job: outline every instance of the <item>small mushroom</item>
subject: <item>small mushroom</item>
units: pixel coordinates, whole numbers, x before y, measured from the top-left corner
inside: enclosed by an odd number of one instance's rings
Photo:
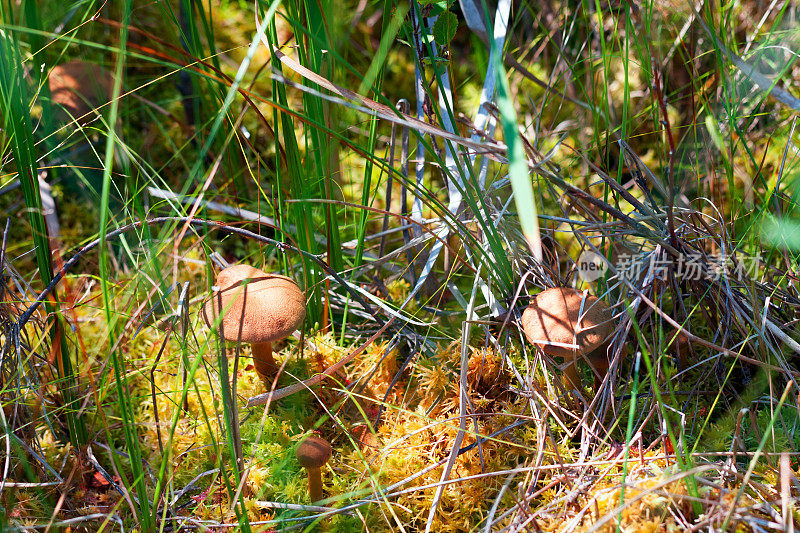
[[[54,66],[51,70],[48,77],[48,85],[57,118],[63,121],[77,120],[79,124],[84,125],[95,118],[92,111],[110,101],[113,94],[114,78],[108,71],[96,64],[80,60],[73,60],[66,63]]]
[[[246,342],[251,344],[255,369],[262,379],[271,380],[278,368],[272,354],[272,342],[285,338],[297,329],[305,317],[305,296],[293,280],[285,276],[266,273],[247,264],[230,266],[220,272],[216,281],[220,292],[208,300],[202,310],[202,316],[208,327],[213,327],[219,315],[224,313],[221,323],[223,336],[226,340]]]
[[[673,347],[676,357],[676,361],[679,366],[678,369],[679,372],[685,372],[688,368],[688,356],[691,352],[691,342],[688,335],[682,330],[676,334],[678,335],[673,337]]]
[[[597,388],[608,370],[609,364],[607,351],[610,337],[614,329],[612,324],[613,314],[611,308],[602,301],[595,297],[571,288],[550,288],[536,295],[523,313],[521,322],[526,337],[529,342],[536,345],[547,355],[567,359],[568,363],[564,371],[564,385],[567,390],[580,390],[581,384],[575,360],[585,357],[595,372],[595,388]],[[578,347],[574,348],[563,345],[574,345]]]
[[[325,439],[312,435],[300,443],[296,451],[296,456],[300,465],[306,469],[308,473],[309,487],[309,492],[312,503],[323,499],[321,469],[329,460],[332,454],[332,449],[330,444]]]

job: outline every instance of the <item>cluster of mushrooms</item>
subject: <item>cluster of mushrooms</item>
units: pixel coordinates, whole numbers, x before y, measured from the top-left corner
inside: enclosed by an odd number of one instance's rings
[[[218,275],[212,297],[203,306],[201,313],[203,320],[225,340],[250,344],[256,372],[267,385],[276,379],[279,368],[272,354],[272,343],[287,337],[299,328],[305,317],[306,302],[304,293],[291,278],[275,274],[268,274],[251,266],[240,264],[223,269]],[[548,356],[563,358],[566,362],[563,377],[564,390],[579,394],[581,383],[577,366],[578,359],[584,360],[594,372],[596,389],[605,376],[609,367],[608,346],[614,329],[612,310],[601,300],[584,292],[569,288],[550,288],[536,295],[522,314],[521,324],[526,338]],[[58,118],[84,125],[96,117],[96,110],[112,98],[113,77],[100,66],[86,61],[74,60],[52,68],[48,79],[51,96]],[[317,436],[310,436],[300,443],[296,451],[298,462],[308,470],[310,498],[316,502],[323,498],[320,468],[331,458],[331,444]]]
[[[211,328],[217,328],[221,337],[228,341],[250,343],[254,368],[261,379],[267,384],[276,379],[279,368],[273,357],[272,343],[288,337],[300,327],[305,317],[306,302],[304,293],[292,279],[278,274],[269,274],[249,265],[240,264],[225,268],[218,274],[212,296],[203,306],[201,315],[205,323]],[[312,435],[301,442],[296,451],[298,462],[307,470],[311,500],[315,502],[323,499],[321,469],[331,457],[332,448],[325,439]]]
[[[250,343],[255,370],[266,384],[273,383],[280,368],[273,358],[272,343],[287,337],[300,327],[305,317],[305,295],[292,279],[278,274],[269,274],[251,266],[241,264],[225,268],[218,274],[211,298],[207,300],[201,311],[202,318],[211,329],[216,328],[221,338],[239,343]],[[550,288],[536,295],[522,314],[521,324],[526,338],[549,356],[564,358],[566,362],[563,380],[565,391],[580,391],[581,383],[577,367],[577,359],[585,359],[595,375],[595,388],[599,386],[609,367],[608,348],[613,329],[613,314],[611,308],[599,299],[584,292],[569,288]],[[298,461],[308,472],[310,498],[315,502],[323,499],[321,469],[331,457],[331,445],[323,438],[313,435],[301,442],[296,451]]]
[[[221,338],[239,343],[250,343],[255,370],[265,383],[270,384],[276,379],[279,368],[272,355],[272,343],[287,337],[299,328],[305,317],[306,302],[304,293],[291,278],[275,274],[269,274],[251,266],[240,264],[223,269],[218,275],[212,296],[201,309],[202,318],[211,329],[216,328]],[[581,385],[577,364],[579,358],[588,363],[595,377],[595,388],[599,387],[609,368],[608,346],[614,330],[612,309],[601,300],[584,292],[569,288],[550,288],[536,295],[522,314],[521,324],[526,338],[548,356],[563,358],[566,362],[563,377],[564,390],[580,393]],[[99,65],[79,60],[74,60],[52,68],[48,80],[50,93],[58,117],[65,121],[75,121],[81,126],[95,118],[96,109],[107,103],[112,97],[113,77]],[[321,469],[331,457],[331,445],[319,436],[310,436],[300,443],[296,451],[298,461],[308,472],[311,501],[323,500]]]

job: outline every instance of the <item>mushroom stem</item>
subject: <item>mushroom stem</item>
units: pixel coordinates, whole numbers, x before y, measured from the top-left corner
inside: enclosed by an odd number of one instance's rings
[[[610,364],[608,353],[609,343],[604,343],[586,356],[594,377],[594,387],[595,391],[599,390],[603,380],[608,372]]]
[[[681,372],[685,371],[688,367],[688,360],[689,344],[690,344],[688,336],[684,332],[680,332],[674,342],[674,347],[677,357],[677,362],[679,366],[678,370]]]
[[[581,379],[578,371],[577,362],[578,359],[585,359],[592,372],[594,379],[594,390],[598,391],[608,371],[610,364],[608,357],[608,353],[609,343],[605,343],[583,356],[579,354],[574,359],[570,360],[568,365],[564,368],[563,385],[568,392],[573,391],[581,392]]]
[[[581,390],[582,390],[581,382],[576,359],[580,358],[580,354],[576,358],[572,358],[564,369],[564,373],[562,379],[562,383],[567,395],[567,398],[572,408],[579,412],[583,409],[582,396]]]
[[[263,381],[271,381],[274,377],[279,367],[274,360],[271,342],[267,341],[262,343],[252,343],[251,346],[254,366],[256,371]]]
[[[563,379],[562,383],[567,392],[571,393],[574,389],[580,393],[581,387],[581,381],[575,359],[571,359],[568,364],[564,369]]]
[[[323,499],[321,468],[317,467],[307,467],[309,486],[309,493],[312,502],[317,502]]]

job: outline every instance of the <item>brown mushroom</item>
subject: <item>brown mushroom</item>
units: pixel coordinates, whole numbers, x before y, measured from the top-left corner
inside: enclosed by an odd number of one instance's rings
[[[321,467],[327,463],[332,454],[332,449],[330,444],[323,438],[312,435],[300,443],[296,451],[296,457],[301,466],[307,469],[309,484],[309,492],[312,503],[323,499],[321,471]]]
[[[688,335],[682,330],[678,332],[677,336],[672,336],[673,347],[676,357],[676,361],[679,366],[678,370],[681,372],[685,372],[688,368],[688,355],[690,354],[691,346],[691,342]]]
[[[48,77],[48,82],[52,103],[56,108],[55,112],[58,119],[64,121],[77,120],[79,124],[84,125],[95,118],[92,111],[110,101],[113,95],[114,79],[111,74],[100,66],[96,64],[80,60],[73,60],[66,63],[53,67]]]
[[[614,329],[612,325],[613,314],[611,308],[602,301],[595,297],[571,288],[550,288],[536,295],[522,314],[522,326],[526,337],[530,343],[535,344],[547,355],[566,359],[568,363],[564,371],[564,385],[566,389],[580,391],[581,385],[576,365],[576,360],[585,357],[595,372],[595,389],[608,371],[609,363],[607,352],[609,339]]]
[[[285,338],[297,329],[305,317],[305,296],[294,281],[285,276],[267,273],[248,265],[235,265],[220,271],[216,282],[220,292],[206,302],[202,310],[202,317],[208,326],[213,328],[219,315],[224,312],[221,322],[222,335],[227,340],[251,343],[255,369],[262,379],[271,380],[278,368],[272,354],[272,342]]]

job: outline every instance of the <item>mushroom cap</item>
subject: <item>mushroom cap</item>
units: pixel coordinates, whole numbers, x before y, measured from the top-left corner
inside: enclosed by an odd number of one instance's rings
[[[574,358],[580,354],[587,354],[604,343],[614,330],[612,323],[613,315],[611,308],[596,297],[571,288],[550,288],[536,295],[523,313],[521,323],[526,337],[531,344],[536,344],[548,355],[557,357]],[[552,342],[578,345],[578,349],[546,344]]]
[[[114,80],[111,74],[100,66],[96,64],[80,60],[73,60],[66,63],[54,66],[48,75],[48,83],[52,102],[57,108],[57,113],[64,114],[62,107],[73,117],[77,118],[88,114],[91,110],[109,102],[112,97]],[[92,119],[95,115],[89,115],[80,122],[85,122]],[[70,116],[62,116],[62,120],[69,120]]]
[[[285,276],[267,273],[248,265],[235,265],[220,271],[215,284],[220,288],[218,296],[213,296],[206,301],[201,312],[203,319],[209,327],[213,327],[218,316],[227,309],[221,321],[223,337],[227,340],[255,343],[272,342],[287,337],[300,326],[305,317],[306,303],[304,294],[293,280]]]
[[[296,451],[296,456],[301,466],[307,468],[319,468],[328,462],[332,454],[332,449],[330,443],[323,438],[312,435],[300,443]]]

